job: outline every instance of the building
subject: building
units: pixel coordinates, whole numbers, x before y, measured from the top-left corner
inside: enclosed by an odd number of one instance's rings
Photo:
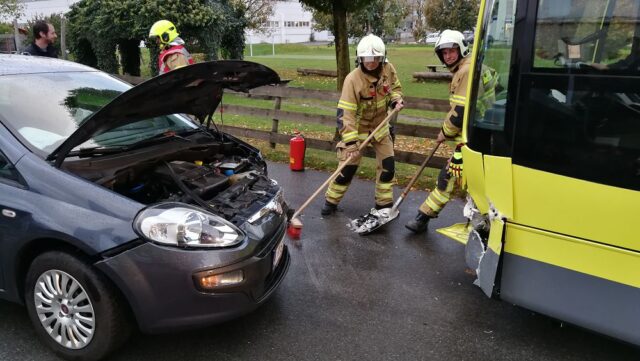
[[[274,43],[278,44],[287,43],[299,43],[313,41],[333,41],[334,37],[330,32],[326,31],[317,32],[312,29],[313,25],[313,21],[311,12],[304,10],[299,1],[295,0],[287,1],[276,1],[273,12],[269,19],[264,30],[260,32],[247,30],[245,33],[245,41],[250,44],[265,43]]]

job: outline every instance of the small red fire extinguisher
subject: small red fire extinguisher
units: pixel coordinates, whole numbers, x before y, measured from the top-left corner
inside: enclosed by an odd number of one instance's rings
[[[294,137],[290,139],[290,169],[293,171],[304,171],[304,160],[306,148],[304,137],[297,131],[294,132]]]

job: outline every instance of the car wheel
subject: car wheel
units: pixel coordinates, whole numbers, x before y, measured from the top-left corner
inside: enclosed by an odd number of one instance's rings
[[[43,253],[34,259],[27,273],[25,288],[25,301],[29,316],[40,338],[60,356],[74,360],[99,360],[124,342],[131,332],[131,325],[127,317],[127,309],[118,293],[105,277],[97,272],[91,265],[67,253],[54,251]]]

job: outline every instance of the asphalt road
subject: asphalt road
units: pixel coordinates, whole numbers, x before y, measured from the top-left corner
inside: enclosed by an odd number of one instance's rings
[[[462,202],[452,202],[431,226],[427,235],[414,236],[403,227],[427,194],[415,191],[406,200],[399,218],[378,233],[364,237],[351,233],[345,226],[349,219],[367,212],[373,204],[374,183],[355,179],[337,215],[323,220],[319,213],[322,199],[316,200],[304,214],[303,238],[298,248],[288,244],[293,259],[290,270],[281,287],[270,301],[255,312],[237,320],[204,329],[167,335],[136,335],[120,350],[113,355],[113,360],[447,360],[640,360],[640,349],[567,325],[563,326],[545,317],[500,301],[489,299],[472,283],[473,277],[464,272],[463,246],[435,233],[436,228],[461,221]],[[24,308],[0,301],[0,360],[57,360],[35,337]],[[284,186],[288,201],[296,208],[327,177],[326,173],[311,171],[291,173],[285,165],[270,164],[271,175]]]

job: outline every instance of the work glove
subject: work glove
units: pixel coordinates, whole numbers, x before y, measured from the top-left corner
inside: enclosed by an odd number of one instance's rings
[[[449,162],[448,173],[453,177],[459,178],[462,176],[463,166],[463,162],[461,148],[459,144],[454,151],[453,155]]]
[[[456,160],[452,158],[449,163],[448,172],[452,177],[458,177],[458,178],[462,176],[463,167],[462,160]]]
[[[349,142],[351,143],[347,144],[345,149],[344,150],[345,158],[353,157],[357,157],[359,154],[359,149],[358,151],[359,146],[359,142]]]

